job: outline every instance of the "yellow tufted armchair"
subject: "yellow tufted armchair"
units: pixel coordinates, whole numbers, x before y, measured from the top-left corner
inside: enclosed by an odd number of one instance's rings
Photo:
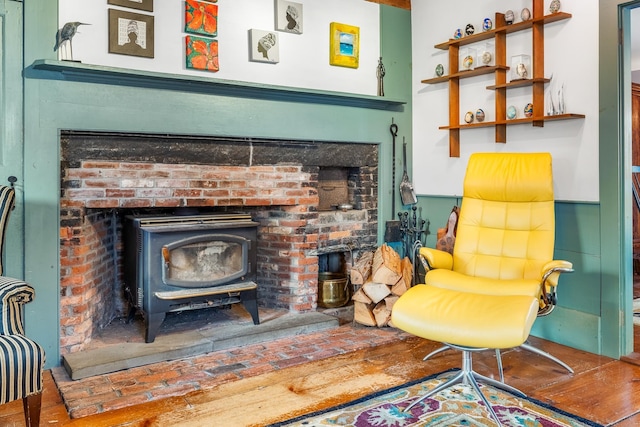
[[[555,231],[554,200],[551,156],[547,153],[476,153],[470,157],[464,181],[462,202],[453,254],[429,248],[420,248],[420,255],[426,267],[425,283],[413,287],[400,298],[393,308],[392,321],[395,326],[417,336],[445,343],[443,347],[426,356],[425,359],[451,347],[463,350],[463,369],[460,377],[481,379],[504,388],[499,349],[521,346],[549,358],[572,372],[570,367],[556,358],[526,343],[531,328],[536,317],[550,313],[555,307],[559,274],[573,271],[571,262],[553,260]],[[472,371],[471,364],[471,351],[489,348],[497,351],[501,382],[497,383]]]

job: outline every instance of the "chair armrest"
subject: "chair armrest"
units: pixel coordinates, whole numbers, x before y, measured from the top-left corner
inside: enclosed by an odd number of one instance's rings
[[[24,335],[24,331],[23,320],[24,316],[23,311],[23,305],[33,300],[35,292],[32,286],[21,280],[4,276],[0,276],[0,334],[4,335],[19,334]]]
[[[543,282],[547,285],[556,287],[558,284],[559,277],[561,273],[569,272],[573,272],[572,263],[568,261],[560,260],[554,260],[545,264],[542,269],[542,274]]]
[[[557,301],[557,295],[556,290],[560,274],[565,273],[573,272],[572,263],[564,260],[554,260],[545,264],[542,269],[541,293],[540,308],[538,316],[545,316],[552,312],[556,305]]]
[[[427,263],[428,267],[427,271],[433,269],[444,269],[451,270],[453,267],[453,258],[451,254],[445,251],[440,250],[432,248],[422,247],[419,251],[420,256],[424,258]]]

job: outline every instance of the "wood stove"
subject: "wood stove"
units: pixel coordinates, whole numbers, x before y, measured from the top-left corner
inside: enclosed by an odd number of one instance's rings
[[[153,342],[167,312],[222,306],[241,302],[252,317],[254,324],[259,324],[257,305],[256,260],[256,243],[258,223],[253,221],[249,214],[198,214],[194,215],[127,215],[123,224],[125,292],[131,305],[130,319],[139,310],[145,318],[145,342]]]

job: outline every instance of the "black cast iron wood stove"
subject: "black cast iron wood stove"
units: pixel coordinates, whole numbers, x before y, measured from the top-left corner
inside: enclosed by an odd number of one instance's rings
[[[145,320],[145,339],[147,343],[153,342],[167,312],[224,306],[241,302],[252,317],[254,324],[259,324],[257,304],[256,257],[257,222],[253,222],[249,214],[209,214],[205,215],[158,215],[154,216],[136,215],[126,216],[123,226],[124,248],[124,272],[125,290],[131,304],[130,319],[137,310],[141,310]]]

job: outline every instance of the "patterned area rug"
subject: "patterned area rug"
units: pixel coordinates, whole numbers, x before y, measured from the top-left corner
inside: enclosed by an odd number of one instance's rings
[[[464,385],[457,385],[445,390],[415,406],[407,414],[402,411],[412,402],[450,377],[454,371],[447,372],[422,379],[414,382],[377,393],[324,411],[306,415],[285,422],[274,424],[270,427],[298,426],[311,427],[329,426],[380,427],[407,427],[411,426],[434,427],[445,427],[461,426],[468,427],[497,425],[484,405],[480,403],[471,387]],[[538,401],[527,398],[517,398],[508,393],[489,386],[481,385],[481,389],[489,401],[504,427],[580,427],[589,426],[602,427],[601,425],[564,412]]]

